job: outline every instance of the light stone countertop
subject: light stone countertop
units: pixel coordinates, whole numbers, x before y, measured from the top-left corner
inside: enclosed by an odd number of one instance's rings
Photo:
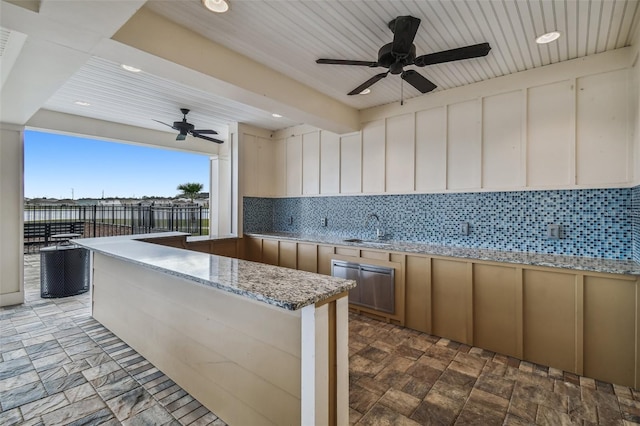
[[[630,275],[640,275],[640,264],[631,260],[619,260],[592,258],[585,257],[497,250],[436,245],[412,242],[385,240],[372,240],[359,243],[345,242],[343,237],[325,236],[309,234],[301,234],[278,232],[267,232],[265,233],[245,233],[249,236],[285,239],[297,241],[333,245],[349,246],[359,248],[377,249],[386,251],[472,259],[487,261],[551,267],[597,272]]]
[[[355,281],[231,258],[213,255],[144,242],[136,240],[186,235],[183,233],[174,232],[97,238],[75,239],[73,243],[101,254],[116,258],[151,269],[186,279],[199,284],[212,287],[289,310],[295,310],[324,300],[355,287]]]

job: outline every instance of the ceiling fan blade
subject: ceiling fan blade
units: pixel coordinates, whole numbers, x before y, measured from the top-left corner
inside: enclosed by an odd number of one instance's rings
[[[448,50],[420,56],[415,59],[414,64],[419,67],[453,61],[468,59],[486,56],[491,49],[489,43],[481,43],[464,47]]]
[[[220,144],[224,143],[224,141],[217,139],[201,135],[201,134],[196,133],[192,135],[195,137],[210,141]]]
[[[186,139],[186,134],[182,133],[179,133],[176,138],[177,141],[182,141]]]
[[[434,90],[437,86],[419,73],[414,70],[407,70],[402,73],[401,78],[406,81],[422,93],[426,93]]]
[[[365,89],[371,86],[380,80],[388,75],[388,72],[384,72],[386,73],[381,73],[374,76],[347,94],[350,95],[356,95],[363,91]]]
[[[411,52],[411,48],[421,21],[421,19],[410,16],[399,16],[390,22],[389,25],[394,34],[394,38],[392,46],[392,53],[399,57],[403,57],[407,55]]]
[[[218,134],[218,132],[214,130],[206,129],[196,129],[192,130],[193,133],[204,134]]]
[[[152,120],[164,125],[165,125],[169,127],[174,128],[173,125],[168,124],[154,119],[152,119]]]
[[[375,67],[379,66],[377,62],[365,61],[350,60],[332,59],[318,59],[315,63],[321,64],[344,65],[351,65],[362,66]]]

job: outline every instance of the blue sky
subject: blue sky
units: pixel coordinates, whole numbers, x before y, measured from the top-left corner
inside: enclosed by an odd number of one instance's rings
[[[112,197],[175,196],[180,192],[176,188],[180,183],[193,182],[204,184],[203,192],[209,192],[209,156],[154,148],[33,131],[25,131],[25,197],[71,198],[73,188],[74,198],[100,198],[103,190],[105,198]]]

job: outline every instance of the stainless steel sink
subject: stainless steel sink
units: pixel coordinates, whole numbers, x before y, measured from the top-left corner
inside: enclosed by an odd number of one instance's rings
[[[342,240],[345,242],[356,243],[361,243],[364,241],[360,239],[356,239],[354,238],[352,239],[346,239]]]

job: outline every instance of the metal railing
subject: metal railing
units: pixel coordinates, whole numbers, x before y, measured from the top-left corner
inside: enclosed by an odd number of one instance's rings
[[[24,223],[49,223],[84,222],[84,227],[83,237],[99,237],[169,231],[187,232],[193,235],[209,235],[209,211],[207,207],[187,205],[151,205],[123,204],[121,205],[89,205],[85,206],[71,205],[24,205]],[[45,243],[44,235],[40,236],[25,236],[24,247],[24,253],[30,253],[37,252]]]

